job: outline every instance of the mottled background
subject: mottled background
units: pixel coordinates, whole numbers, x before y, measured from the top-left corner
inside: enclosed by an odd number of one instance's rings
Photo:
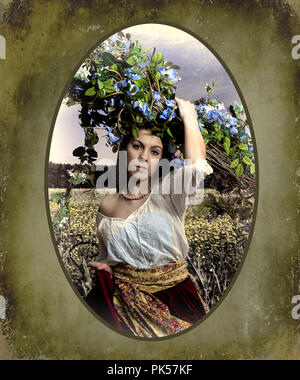
[[[7,59],[0,61],[1,96],[0,101],[1,218],[0,265],[1,294],[8,299],[7,319],[4,323],[9,327],[9,338],[0,340],[0,350],[3,358],[88,359],[269,359],[300,358],[300,342],[297,330],[299,323],[291,318],[291,298],[299,293],[299,184],[300,142],[299,119],[299,62],[291,57],[292,36],[300,33],[300,9],[298,1],[260,0],[184,0],[121,1],[87,0],[20,0],[8,1],[0,0],[0,34],[7,38]],[[75,294],[60,265],[49,226],[45,177],[50,140],[57,112],[67,85],[80,62],[98,43],[117,31],[133,25],[152,22],[167,24],[180,28],[205,42],[226,65],[244,100],[253,125],[258,179],[255,217],[247,257],[237,278],[224,300],[212,314],[196,327],[177,337],[151,341],[125,337],[100,322]]]

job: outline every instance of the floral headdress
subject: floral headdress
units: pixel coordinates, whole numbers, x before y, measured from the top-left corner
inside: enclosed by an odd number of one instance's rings
[[[181,79],[178,73],[180,67],[170,62],[166,62],[162,53],[156,51],[154,46],[143,51],[140,41],[131,42],[129,33],[125,36],[121,31],[113,40],[106,40],[78,70],[68,90],[68,105],[81,102],[82,108],[80,118],[86,129],[101,125],[108,131],[106,145],[111,146],[113,151],[117,151],[119,145],[125,136],[131,134],[137,137],[140,129],[146,124],[151,127],[152,133],[168,141],[168,148],[171,153],[182,151],[184,138],[183,122],[179,116],[175,98],[176,85]],[[77,151],[77,156],[84,151]]]
[[[119,145],[125,137],[131,135],[138,136],[139,130],[146,124],[147,128],[151,127],[153,134],[162,138],[173,158],[183,156],[184,144],[184,127],[183,122],[179,115],[175,99],[176,84],[181,80],[178,74],[180,67],[170,62],[166,62],[162,53],[156,51],[154,46],[143,51],[140,41],[131,42],[131,35],[120,32],[113,38],[108,39],[99,46],[82,65],[71,82],[66,95],[68,107],[78,103],[81,107],[80,115],[81,125],[85,133],[85,146],[79,147],[73,151],[73,155],[80,158],[81,164],[85,162],[92,164],[97,160],[98,154],[93,147],[98,143],[99,138],[95,130],[100,127],[106,129],[107,133],[106,145],[112,147],[113,152],[117,151]],[[243,107],[236,102],[227,109],[221,101],[209,98],[215,86],[214,82],[210,85],[206,85],[207,98],[201,98],[194,102],[198,118],[198,124],[205,142],[217,150],[221,161],[230,159],[231,164],[229,169],[234,169],[237,177],[242,176],[245,170],[254,176],[255,168],[252,140]]]

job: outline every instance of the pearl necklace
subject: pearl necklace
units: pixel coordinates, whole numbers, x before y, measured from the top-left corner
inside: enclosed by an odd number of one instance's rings
[[[121,193],[122,196],[127,199],[132,200],[137,200],[141,199],[147,195],[151,192],[151,190],[146,193],[141,195],[142,196],[134,197],[130,197],[129,195],[129,198],[127,194],[126,196],[124,193]]]

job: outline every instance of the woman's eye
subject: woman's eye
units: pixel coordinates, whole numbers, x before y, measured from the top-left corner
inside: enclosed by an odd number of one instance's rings
[[[140,146],[136,144],[134,144],[133,147],[135,148],[139,148]]]
[[[155,154],[153,155],[159,155],[159,152],[157,151],[153,151],[151,152]]]

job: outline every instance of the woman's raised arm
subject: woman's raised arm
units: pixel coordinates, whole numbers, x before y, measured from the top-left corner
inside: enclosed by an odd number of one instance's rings
[[[171,180],[171,192],[170,194],[171,200],[178,214],[182,217],[188,204],[188,199],[189,195],[195,194],[196,189],[202,189],[201,185],[204,178],[208,175],[213,173],[213,169],[206,160],[206,146],[198,124],[198,117],[194,105],[190,102],[176,97],[175,99],[177,102],[180,114],[184,124],[184,159],[188,161],[183,166],[170,174],[169,177]],[[174,187],[175,179],[179,181],[182,190],[180,193],[174,192]],[[197,200],[198,203],[201,200]]]
[[[182,118],[184,125],[184,158],[192,160],[192,163],[196,162],[199,159],[206,159],[206,148],[205,143],[198,124],[198,117],[194,105],[190,101],[186,101],[180,98],[175,97],[176,103],[177,101],[180,117]]]

